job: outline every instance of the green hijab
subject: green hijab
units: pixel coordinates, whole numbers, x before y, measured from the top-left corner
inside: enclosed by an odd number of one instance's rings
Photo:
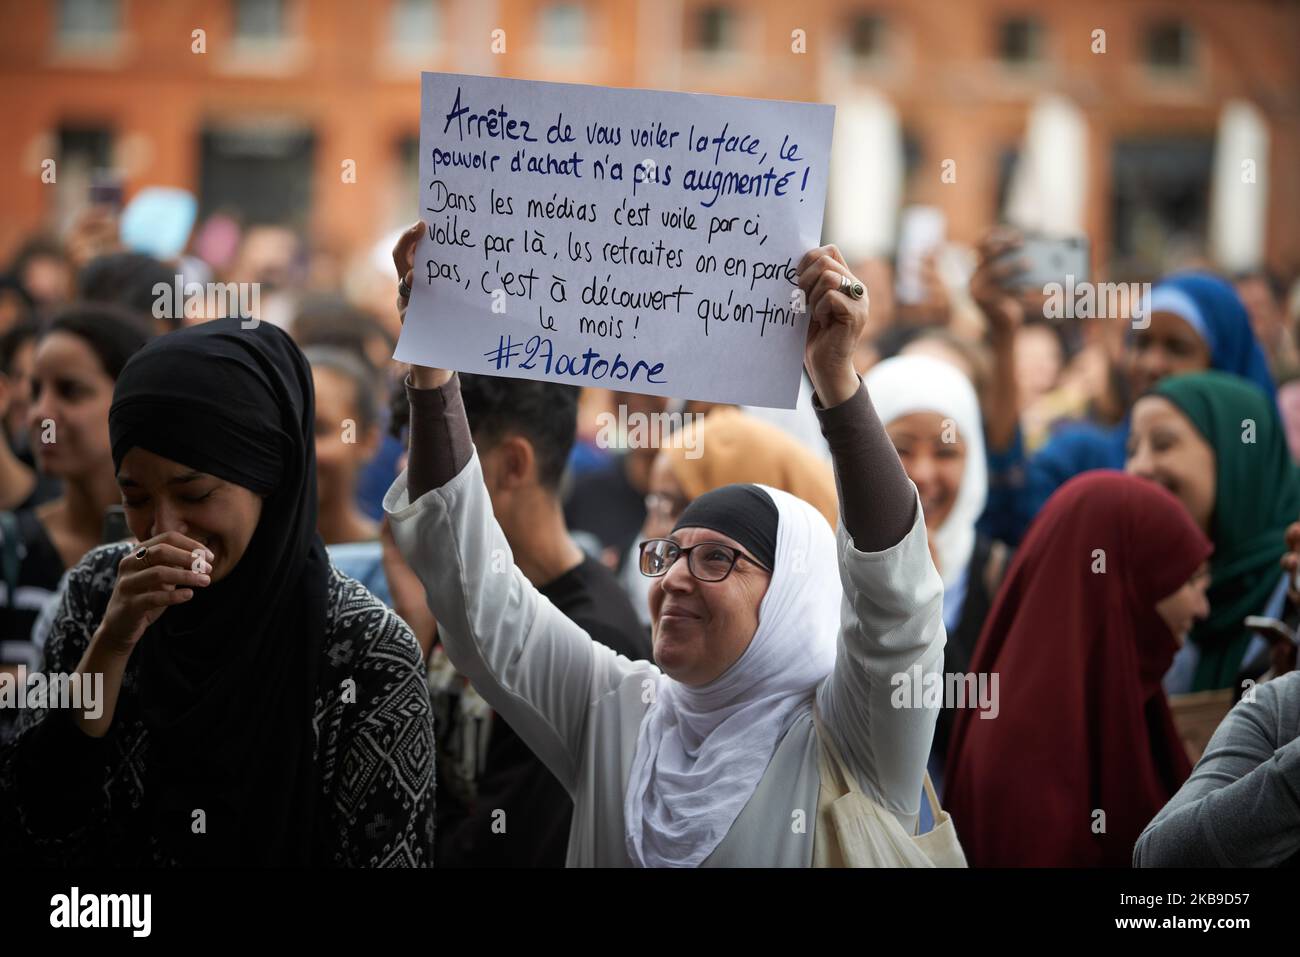
[[[1252,634],[1242,625],[1245,616],[1262,613],[1281,576],[1279,561],[1285,550],[1284,537],[1287,526],[1300,518],[1300,477],[1289,453],[1280,417],[1273,402],[1251,383],[1228,373],[1211,371],[1165,378],[1151,392],[1173,402],[1187,417],[1212,448],[1215,457],[1216,489],[1210,536],[1216,548],[1211,560],[1210,611],[1207,619],[1197,623],[1189,636],[1201,651],[1192,690],[1218,689],[1234,685]]]

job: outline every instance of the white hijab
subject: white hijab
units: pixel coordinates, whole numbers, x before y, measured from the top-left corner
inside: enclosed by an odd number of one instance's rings
[[[626,845],[633,864],[641,866],[697,866],[714,851],[751,797],[786,731],[801,712],[811,708],[816,687],[834,668],[842,591],[837,568],[834,536],[824,517],[813,506],[783,491],[759,485],[775,502],[779,517],[773,574],[759,609],[759,624],[747,649],[729,669],[708,685],[692,688],[661,674],[654,700],[642,720],[625,799]]]
[[[979,404],[969,379],[954,365],[929,356],[910,355],[890,358],[872,367],[865,376],[865,383],[881,422],[886,426],[902,416],[918,412],[932,412],[952,420],[966,447],[965,469],[954,505],[945,521],[931,536],[938,554],[939,569],[945,590],[959,580],[968,566],[975,544],[975,524],[985,508],[987,497],[987,466]]]

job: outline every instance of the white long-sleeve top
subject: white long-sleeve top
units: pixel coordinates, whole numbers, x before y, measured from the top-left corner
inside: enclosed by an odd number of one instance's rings
[[[630,866],[625,844],[624,799],[641,724],[660,674],[653,662],[628,660],[593,640],[542,596],[515,566],[508,543],[495,520],[476,452],[454,478],[411,503],[403,471],[383,501],[398,547],[423,583],[447,656],[567,788],[575,803],[567,866]],[[843,597],[835,668],[816,690],[819,713],[865,792],[894,813],[909,833],[914,827],[937,711],[930,708],[892,706],[898,676],[939,673],[943,661],[942,583],[930,557],[919,501],[911,528],[896,545],[878,552],[859,551],[841,522],[835,535]],[[790,725],[750,800],[704,865],[808,867],[812,861],[819,787],[819,751],[810,707]]]

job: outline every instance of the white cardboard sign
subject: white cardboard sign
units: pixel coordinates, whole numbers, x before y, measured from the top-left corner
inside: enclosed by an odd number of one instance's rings
[[[396,353],[397,360],[445,368],[712,401],[793,409],[797,397],[808,316],[794,270],[807,250],[820,244],[834,113],[829,105],[611,88],[425,72],[422,76],[420,218],[428,225],[417,249],[412,297]]]

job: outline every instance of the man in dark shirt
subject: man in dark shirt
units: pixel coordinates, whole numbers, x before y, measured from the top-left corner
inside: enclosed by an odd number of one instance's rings
[[[518,379],[461,374],[461,394],[495,515],[520,570],[552,603],[596,640],[632,659],[651,657],[650,640],[613,573],[583,553],[570,537],[557,490],[577,431],[577,388]],[[573,803],[560,783],[503,720],[493,714],[436,647],[429,662],[439,756],[437,786],[437,866],[564,866]],[[511,559],[502,555],[500,571],[509,570]]]

